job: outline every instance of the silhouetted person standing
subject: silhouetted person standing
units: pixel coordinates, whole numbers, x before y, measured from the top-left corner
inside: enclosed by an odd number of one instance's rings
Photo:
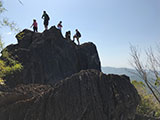
[[[33,31],[36,32],[38,32],[38,25],[35,19],[33,20],[33,24],[30,26],[33,27]]]
[[[72,39],[71,38],[71,32],[69,31],[67,31],[65,35],[65,38],[68,40]]]
[[[57,26],[57,27],[61,32],[61,30],[63,26],[62,25],[62,21],[60,21]]]
[[[43,11],[42,19],[44,19],[44,26],[46,31],[48,28],[49,21],[50,19],[47,13],[45,12],[47,11]]]
[[[79,39],[81,36],[80,31],[79,33],[78,29],[76,29],[76,33],[73,37],[73,43],[76,37],[78,44],[79,46],[80,44]]]

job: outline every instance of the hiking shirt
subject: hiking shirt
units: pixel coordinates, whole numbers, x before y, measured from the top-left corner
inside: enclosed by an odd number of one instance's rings
[[[33,25],[33,27],[37,27],[37,22],[34,22]]]
[[[81,37],[79,30],[78,32],[77,30],[76,35],[77,37]]]
[[[58,29],[61,29],[63,27],[60,23],[57,25]]]
[[[44,17],[44,21],[49,21],[49,17],[47,13],[44,13],[42,16],[43,19]]]

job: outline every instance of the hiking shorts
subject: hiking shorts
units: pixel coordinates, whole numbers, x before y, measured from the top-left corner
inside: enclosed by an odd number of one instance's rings
[[[79,36],[75,34],[73,37],[79,39],[80,37]]]
[[[44,25],[47,26],[48,26],[48,20],[44,20]]]
[[[37,32],[38,27],[37,29],[37,27],[33,27],[33,31],[36,32]]]

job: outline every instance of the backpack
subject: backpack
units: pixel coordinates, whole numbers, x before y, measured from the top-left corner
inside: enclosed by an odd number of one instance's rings
[[[81,36],[80,32],[77,32],[77,36],[80,37],[81,37]]]
[[[49,21],[50,19],[48,15],[49,14],[46,14],[45,19]]]

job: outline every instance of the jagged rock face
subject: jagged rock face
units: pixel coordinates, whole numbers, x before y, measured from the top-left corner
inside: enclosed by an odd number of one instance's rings
[[[41,33],[35,33],[31,31],[27,30],[22,31],[21,33],[16,36],[18,40],[18,44],[16,45],[11,45],[7,47],[7,49],[17,60],[21,62],[24,68],[22,72],[15,77],[17,79],[23,83],[44,83],[42,84],[50,83],[54,83],[71,75],[80,71],[80,70],[95,69],[101,71],[101,67],[99,57],[97,52],[96,47],[93,43],[86,43],[79,46],[74,43],[70,40],[65,39],[62,35],[61,32],[54,27],[52,27],[48,30]]]
[[[139,97],[136,90],[130,82],[128,77],[124,76],[112,75],[106,75],[98,71],[94,70],[84,70],[69,77],[59,82],[55,86],[45,85],[30,85],[20,86],[8,92],[2,93],[0,95],[0,119],[5,120],[133,120],[135,115],[136,107],[139,101]]]

